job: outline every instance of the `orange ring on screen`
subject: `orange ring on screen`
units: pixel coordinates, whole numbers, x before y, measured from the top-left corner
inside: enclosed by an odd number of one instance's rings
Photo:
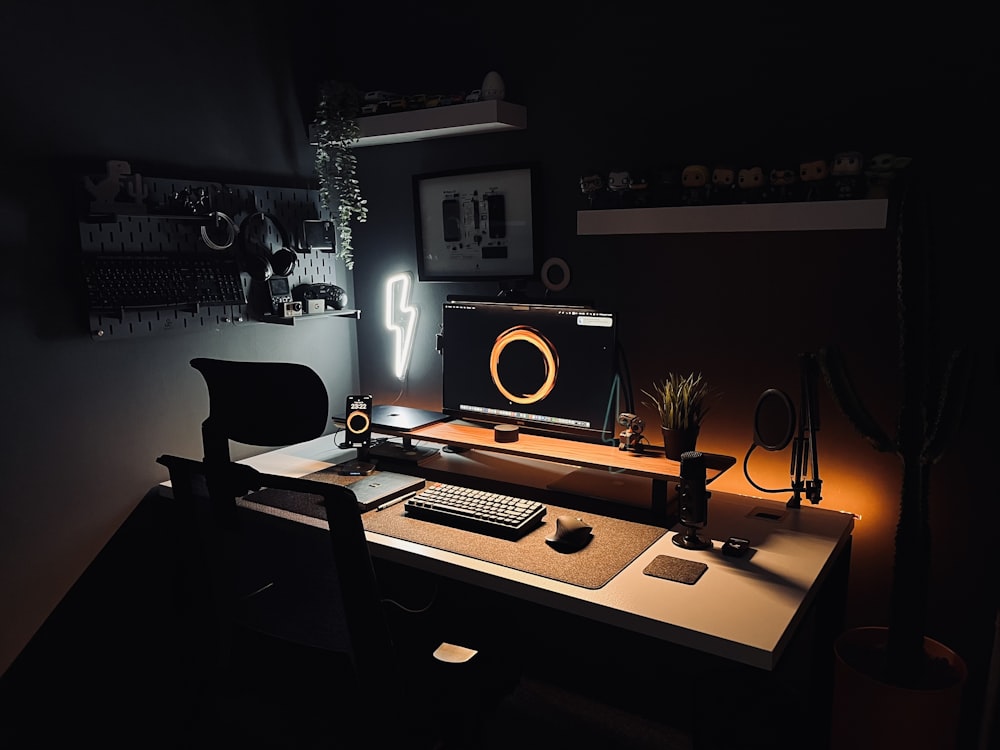
[[[520,404],[530,404],[538,402],[550,394],[555,384],[558,366],[558,357],[552,344],[536,330],[527,326],[515,326],[504,331],[497,337],[490,355],[490,369],[492,380],[499,391],[512,402]],[[545,380],[536,392],[519,396],[512,393],[501,382],[498,371],[499,359],[504,349],[514,341],[524,341],[535,347],[543,356],[545,367]]]
[[[370,426],[370,419],[366,411],[358,410],[354,411],[348,416],[346,421],[349,431],[355,434],[361,434],[367,432]],[[357,417],[363,418],[363,426],[359,428],[354,425],[355,419]]]

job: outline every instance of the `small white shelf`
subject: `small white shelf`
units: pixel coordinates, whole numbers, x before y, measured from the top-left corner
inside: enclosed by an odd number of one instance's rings
[[[855,200],[668,207],[584,210],[577,212],[577,235],[589,235],[804,231],[855,230],[885,229],[886,225],[888,201],[884,199]]]
[[[501,100],[485,100],[476,102],[377,115],[372,115],[357,118],[362,134],[355,147],[382,145],[456,136],[526,129],[526,107]]]
[[[287,317],[270,314],[266,314],[261,318],[262,322],[283,325],[294,325],[298,322],[315,319],[336,317],[345,318],[360,319],[361,311],[356,309],[343,309],[341,310]]]

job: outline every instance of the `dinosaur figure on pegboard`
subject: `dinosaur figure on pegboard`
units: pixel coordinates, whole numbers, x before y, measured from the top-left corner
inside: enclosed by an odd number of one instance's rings
[[[108,160],[106,164],[106,174],[96,182],[88,176],[84,176],[84,186],[93,199],[89,207],[92,213],[140,213],[148,193],[148,187],[144,185],[140,174],[132,174],[130,164],[122,160]],[[131,200],[118,200],[124,187]]]

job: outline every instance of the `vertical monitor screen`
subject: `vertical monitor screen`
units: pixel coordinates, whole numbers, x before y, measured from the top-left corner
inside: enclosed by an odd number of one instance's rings
[[[514,423],[531,432],[594,442],[614,441],[617,395],[616,316],[612,313],[586,307],[500,302],[450,301],[443,305],[443,376],[442,411],[458,418],[490,424]]]

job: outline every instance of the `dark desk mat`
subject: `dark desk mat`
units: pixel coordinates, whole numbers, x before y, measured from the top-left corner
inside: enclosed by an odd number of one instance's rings
[[[564,508],[547,503],[547,512],[543,524],[517,541],[512,541],[466,531],[406,516],[402,503],[380,512],[370,511],[362,516],[366,530],[414,542],[590,589],[602,587],[665,533],[666,529]],[[593,538],[584,549],[572,553],[559,553],[544,542],[545,538],[551,534],[559,515],[581,517],[593,527]]]
[[[365,530],[444,550],[590,589],[601,588],[667,531],[663,528],[570,509],[546,503],[547,511],[543,524],[515,542],[408,517],[401,503],[382,511],[369,511],[361,515]],[[559,553],[544,542],[551,533],[560,514],[581,517],[593,527],[593,538],[585,548],[573,553]],[[268,489],[254,494],[251,498],[256,502],[304,515],[325,520],[325,512],[318,497]],[[356,481],[357,477],[343,477],[326,470],[305,477],[338,484]]]

